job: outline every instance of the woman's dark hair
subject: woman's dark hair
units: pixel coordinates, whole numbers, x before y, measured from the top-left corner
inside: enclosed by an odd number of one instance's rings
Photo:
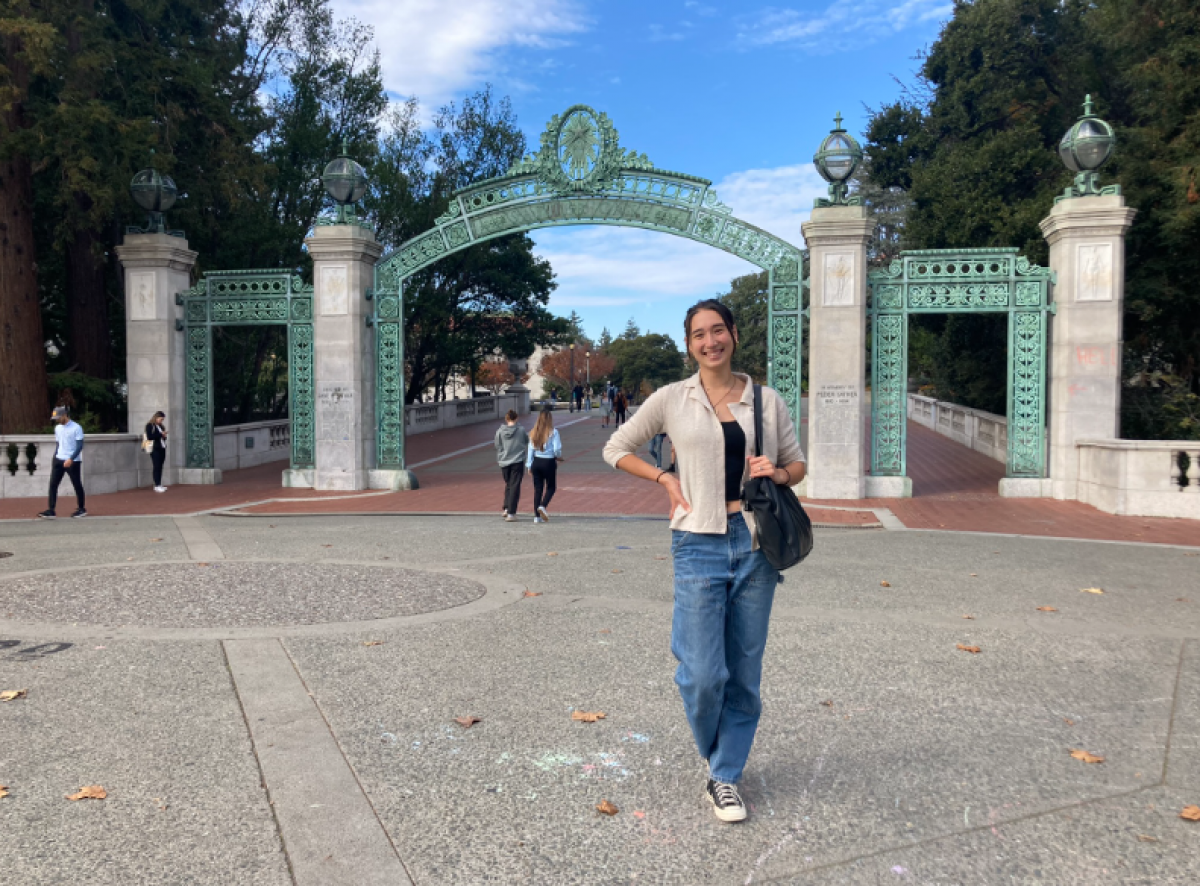
[[[505,420],[509,422],[516,422],[518,419],[518,414],[513,410],[508,410],[505,415]]]
[[[730,331],[732,336],[736,329],[736,323],[732,313],[728,307],[720,301],[715,299],[706,299],[698,302],[688,309],[684,319],[685,337],[685,351],[690,359],[690,343],[691,325],[694,317],[699,311],[708,310],[717,313]],[[736,336],[734,336],[734,349],[732,353],[736,354],[737,346]]]

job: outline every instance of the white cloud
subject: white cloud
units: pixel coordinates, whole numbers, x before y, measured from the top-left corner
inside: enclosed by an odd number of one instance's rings
[[[375,28],[375,43],[380,51],[386,89],[402,96],[418,96],[427,107],[434,107],[497,76],[503,70],[502,51],[509,47],[552,50],[569,44],[572,37],[590,26],[579,0],[363,0],[331,0],[338,17],[353,17]]]
[[[914,26],[949,18],[953,12],[953,4],[944,0],[906,0],[898,4],[876,0],[863,0],[856,3],[835,2],[820,13],[808,13],[788,8],[768,7],[744,19],[738,30],[737,41],[745,48],[774,45],[791,46],[813,51],[838,51],[862,46]]]
[[[539,254],[551,262],[560,285],[550,300],[552,308],[565,314],[574,308],[630,305],[647,306],[682,297],[698,298],[722,291],[733,277],[756,272],[758,267],[713,247],[663,233],[610,226],[547,229],[533,232]],[[713,186],[724,203],[732,208],[735,216],[801,247],[800,223],[807,219],[815,197],[825,196],[827,187],[810,163],[792,166],[735,172]]]

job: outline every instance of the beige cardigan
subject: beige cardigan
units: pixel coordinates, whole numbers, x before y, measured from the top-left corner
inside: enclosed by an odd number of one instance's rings
[[[697,374],[686,380],[661,388],[649,397],[628,422],[611,436],[603,451],[605,461],[615,468],[621,459],[633,453],[658,433],[668,433],[674,446],[683,495],[691,507],[690,513],[678,507],[670,522],[672,529],[709,534],[724,534],[727,530],[724,490],[724,436],[715,411],[710,403]],[[764,386],[762,390],[764,439],[761,453],[777,466],[805,460],[786,404],[775,391]],[[730,412],[745,432],[748,456],[754,453],[753,387],[750,377],[738,374],[746,383],[739,400],[729,403]],[[753,513],[742,511],[757,549]],[[748,464],[744,471],[743,482],[748,476]]]

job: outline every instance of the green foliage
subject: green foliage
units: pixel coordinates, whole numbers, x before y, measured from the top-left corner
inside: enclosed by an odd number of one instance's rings
[[[54,396],[54,405],[70,406],[72,418],[90,433],[111,433],[117,431],[123,417],[123,397],[112,380],[96,378],[82,373],[68,371],[51,374],[48,379],[49,386]],[[53,423],[47,420],[46,427],[53,433]]]
[[[1200,301],[1194,285],[1200,274],[1200,194],[1195,183],[1200,164],[1200,91],[1200,6],[1189,0],[980,0],[958,3],[952,18],[924,57],[918,84],[899,101],[875,111],[867,132],[868,184],[877,191],[903,191],[913,206],[901,222],[902,248],[1016,246],[1033,261],[1045,264],[1049,251],[1037,225],[1073,176],[1056,157],[1058,140],[1079,114],[1084,94],[1092,93],[1097,112],[1115,127],[1119,145],[1113,161],[1102,170],[1103,183],[1120,182],[1128,204],[1139,211],[1127,241],[1125,341],[1138,366],[1143,358],[1162,364],[1165,375],[1179,379],[1180,396],[1200,394]],[[1002,360],[960,355],[948,339],[938,347],[944,359],[956,361],[932,374],[959,391],[1003,389],[1006,381]],[[1169,417],[1166,395],[1137,393],[1134,386],[1126,390],[1138,406],[1125,411],[1125,436],[1160,436],[1180,426]],[[943,334],[982,345],[988,336],[957,323],[945,325]],[[969,372],[987,373],[969,380]]]
[[[620,337],[621,340],[630,341],[637,339],[640,335],[640,330],[632,316],[627,322],[626,326]]]
[[[607,352],[617,363],[610,377],[617,386],[631,396],[640,394],[644,382],[655,388],[680,380],[685,374],[683,356],[675,342],[670,336],[652,333],[628,338],[623,336],[611,344]]]
[[[597,349],[601,351],[606,351],[612,343],[613,339],[608,327],[604,327],[597,342]]]

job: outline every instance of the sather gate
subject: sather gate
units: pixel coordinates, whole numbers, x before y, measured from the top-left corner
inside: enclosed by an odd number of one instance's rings
[[[384,257],[375,270],[371,324],[375,327],[376,373],[377,460],[379,470],[404,470],[404,342],[403,295],[405,279],[447,255],[497,237],[547,227],[600,224],[649,229],[695,240],[736,255],[768,272],[770,286],[768,348],[769,382],[784,398],[798,427],[800,420],[803,262],[800,249],[732,215],[706,179],[656,168],[644,155],[623,149],[608,116],[578,104],[551,119],[541,138],[541,147],[503,175],[456,192],[446,213],[437,219],[435,227],[415,237]]]

